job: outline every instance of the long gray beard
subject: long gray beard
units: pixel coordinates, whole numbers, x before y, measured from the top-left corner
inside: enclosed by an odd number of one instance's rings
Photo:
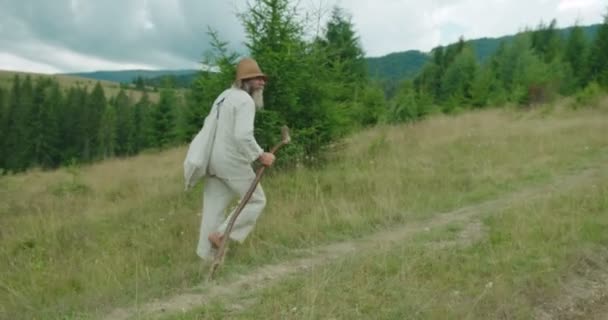
[[[259,89],[251,93],[252,98],[254,101],[255,106],[257,110],[259,110],[263,109],[264,105],[263,93],[263,89]]]

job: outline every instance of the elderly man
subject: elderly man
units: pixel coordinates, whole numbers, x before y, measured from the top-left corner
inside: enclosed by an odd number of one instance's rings
[[[276,158],[272,153],[266,152],[259,146],[254,137],[254,120],[256,109],[263,108],[263,89],[267,78],[261,71],[256,61],[250,58],[244,58],[237,64],[236,77],[232,87],[224,91],[215,101],[210,116],[215,116],[217,120],[217,128],[208,166],[203,199],[203,214],[197,253],[203,259],[213,259],[214,249],[219,247],[229,220],[230,214],[225,220],[223,214],[226,208],[235,197],[243,197],[254,180],[256,176],[250,164],[256,160],[266,166],[271,166]],[[265,207],[266,199],[262,187],[258,185],[250,200],[237,218],[230,234],[230,238],[242,243],[252,230],[259,215]]]

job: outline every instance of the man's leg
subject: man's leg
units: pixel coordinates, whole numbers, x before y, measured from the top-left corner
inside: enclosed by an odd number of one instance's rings
[[[258,184],[250,199],[237,218],[230,234],[230,238],[239,242],[243,242],[255,225],[257,219],[265,207],[266,202],[266,198],[261,184]],[[254,179],[241,179],[225,180],[226,184],[235,192],[239,194],[241,198],[245,195]],[[227,227],[229,220],[234,213],[234,209],[218,230],[223,234]]]
[[[224,211],[230,202],[236,195],[221,179],[214,177],[208,177],[205,179],[203,199],[203,209],[199,240],[197,248],[197,254],[203,259],[213,259],[212,246],[208,239],[209,235],[217,230],[221,223]]]

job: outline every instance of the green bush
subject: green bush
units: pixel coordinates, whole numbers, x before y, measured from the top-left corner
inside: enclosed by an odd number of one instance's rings
[[[599,103],[601,95],[602,95],[603,91],[597,82],[590,82],[586,87],[581,90],[575,95],[575,99],[572,105],[573,108],[586,107],[597,107]]]

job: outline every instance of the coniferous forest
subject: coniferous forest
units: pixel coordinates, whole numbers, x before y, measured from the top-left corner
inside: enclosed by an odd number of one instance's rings
[[[608,89],[608,14],[593,37],[587,36],[579,25],[566,34],[560,31],[555,20],[521,32],[501,44],[493,54],[482,61],[477,59],[475,49],[464,39],[450,45],[433,49],[429,60],[413,79],[404,80],[390,86],[372,79],[368,74],[364,52],[348,13],[336,7],[327,23],[317,36],[310,37],[310,27],[289,0],[257,0],[239,17],[246,29],[248,54],[253,56],[270,79],[265,90],[265,108],[256,115],[256,138],[265,149],[279,140],[279,126],[286,124],[291,128],[294,141],[285,151],[287,158],[308,159],[337,139],[355,130],[381,123],[398,123],[418,120],[436,112],[453,113],[468,109],[509,106],[527,108],[554,101],[559,97],[573,96],[573,106],[593,105],[595,99]],[[65,87],[52,77],[14,76],[9,87],[0,88],[0,169],[5,174],[37,167],[46,169],[66,165],[88,163],[109,158],[135,155],[145,150],[155,150],[186,144],[197,133],[215,97],[231,84],[238,59],[243,53],[231,52],[218,31],[209,29],[214,50],[205,54],[203,64],[218,67],[219,72],[201,71],[188,89],[178,89],[167,82],[160,87],[158,100],[153,102],[145,91],[136,101],[123,90],[109,97],[99,83],[92,88],[80,86]]]

